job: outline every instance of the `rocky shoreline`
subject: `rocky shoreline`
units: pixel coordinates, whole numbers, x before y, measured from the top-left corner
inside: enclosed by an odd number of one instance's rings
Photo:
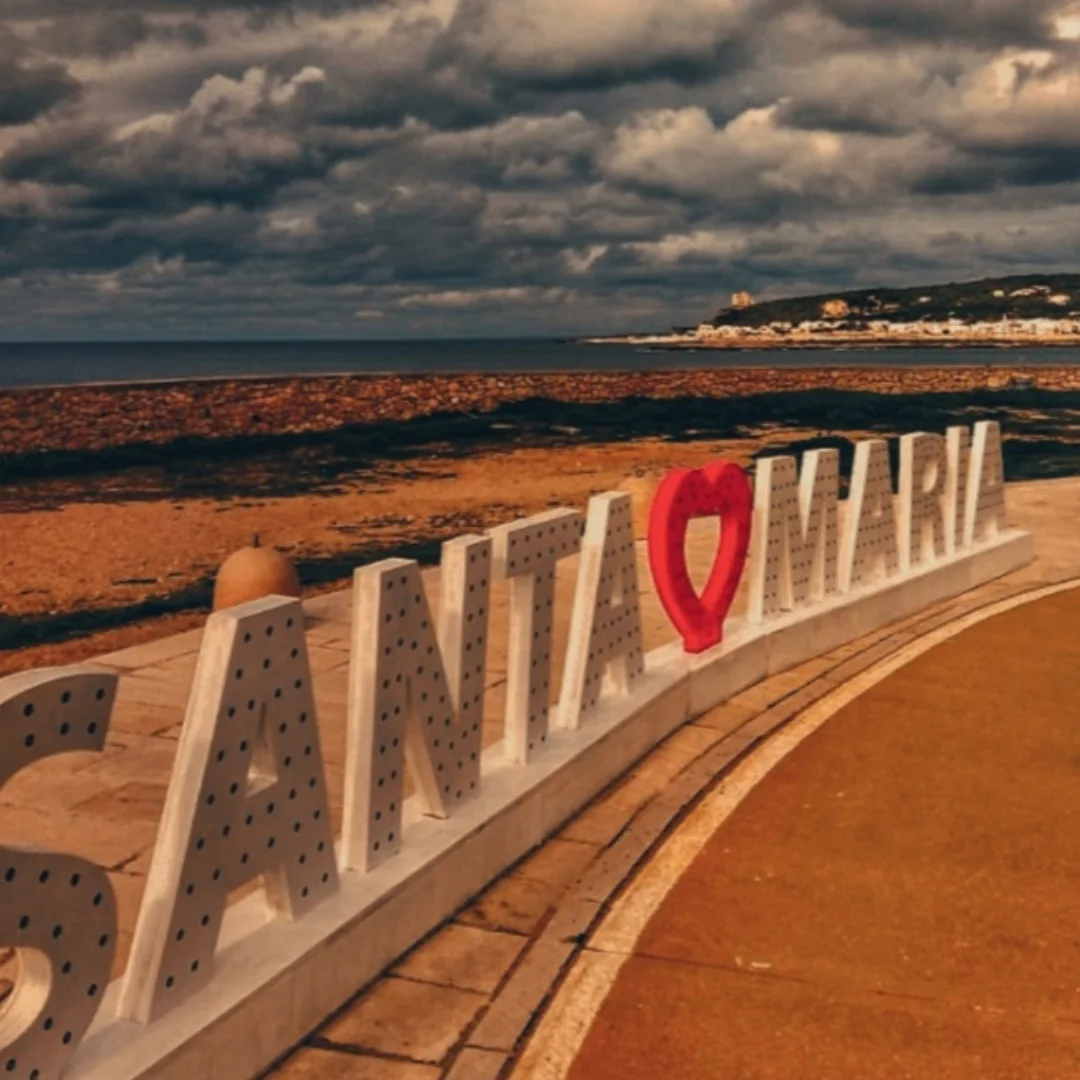
[[[746,352],[763,351],[816,352],[852,349],[901,353],[922,349],[943,349],[958,351],[992,348],[1004,350],[1031,348],[1051,350],[1058,348],[1074,348],[1080,345],[1080,334],[1061,331],[1050,335],[1045,333],[996,335],[987,333],[967,334],[950,331],[915,333],[892,332],[886,335],[857,331],[830,330],[825,333],[776,331],[771,328],[710,328],[708,336],[700,336],[702,332],[585,338],[579,339],[578,344],[646,346],[653,350],[674,353],[688,351]]]
[[[610,404],[632,399],[719,398],[828,389],[890,394],[927,394],[1027,388],[1055,391],[1080,390],[1080,366],[982,366],[892,367],[752,368],[642,372],[527,373],[406,376],[343,376],[205,380],[146,384],[21,388],[0,391],[0,469],[21,459],[52,453],[84,453],[130,446],[163,446],[183,440],[199,442],[246,437],[326,433],[348,427],[448,414],[486,414],[506,404],[528,401],[583,404]]]
[[[918,349],[943,348],[953,351],[993,348],[1003,349],[1034,348],[1043,349],[1074,348],[1080,345],[1080,334],[1060,334],[1052,338],[1041,335],[1000,337],[984,336],[945,336],[891,334],[887,337],[871,334],[834,332],[818,336],[810,335],[799,336],[767,335],[760,336],[734,335],[726,338],[680,340],[641,338],[595,339],[584,343],[603,344],[646,345],[664,351],[775,351],[814,352],[853,349],[902,353]]]

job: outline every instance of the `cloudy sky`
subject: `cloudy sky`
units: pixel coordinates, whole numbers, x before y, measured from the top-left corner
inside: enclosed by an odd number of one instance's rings
[[[877,284],[910,284],[1048,269],[1080,270],[1080,3],[1067,0],[120,0],[0,0],[0,341],[39,338],[500,336],[658,328],[708,317],[736,288],[767,296]]]

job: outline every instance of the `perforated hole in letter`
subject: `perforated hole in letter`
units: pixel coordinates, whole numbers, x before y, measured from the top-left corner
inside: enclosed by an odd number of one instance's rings
[[[105,870],[80,858],[55,852],[4,847],[0,849],[0,946],[18,950],[20,973],[10,999],[0,1008],[0,1076],[59,1080],[102,1003],[116,949],[117,915],[113,890]],[[58,753],[103,749],[117,683],[116,675],[68,667],[27,672],[0,680],[0,787],[26,765]]]
[[[555,509],[490,530],[495,572],[499,578],[511,580],[507,697],[505,733],[507,759],[521,764],[547,739],[551,688],[551,659],[557,562],[580,551],[584,521],[583,515],[571,509]]]
[[[428,814],[446,817],[454,806],[478,794],[491,574],[491,540],[467,535],[443,546],[440,627],[436,634],[417,563],[391,559],[357,571],[354,577],[354,635],[350,674],[349,735],[346,769],[343,857],[348,868],[373,869],[400,848],[404,775],[406,760]]]
[[[595,709],[608,686],[625,694],[644,672],[644,663],[631,500],[628,493],[606,493],[593,497],[589,503],[559,705],[559,726],[574,729]]]
[[[857,444],[851,482],[840,572],[842,590],[847,591],[875,577],[894,574],[898,570],[899,557],[894,505],[887,445],[884,440],[868,440]]]
[[[187,713],[137,926],[121,1000],[121,1014],[144,1023],[175,1006],[183,997],[209,982],[228,893],[259,876],[276,917],[298,919],[339,887],[301,605],[297,601],[272,597],[213,614],[207,623]]]

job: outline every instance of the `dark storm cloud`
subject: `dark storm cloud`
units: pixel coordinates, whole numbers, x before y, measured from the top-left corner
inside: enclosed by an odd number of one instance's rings
[[[710,313],[731,288],[777,291],[988,273],[998,266],[1068,264],[1080,239],[1080,140],[1071,119],[1080,100],[1080,9],[1065,0],[530,0],[151,0],[80,7],[58,0],[0,0],[10,31],[0,42],[0,319],[8,334],[61,323],[117,333],[157,316],[170,332],[267,325],[299,333],[542,332],[693,321]]]
[[[123,19],[133,16],[142,17],[158,14],[202,17],[228,10],[259,18],[275,14],[306,13],[327,17],[350,11],[389,6],[394,0],[109,0],[96,6],[97,10],[88,14],[92,17]],[[86,18],[88,13],[80,13],[71,0],[3,0],[3,17],[13,20],[63,19],[71,17]]]
[[[79,13],[55,20],[36,34],[38,46],[64,56],[92,56],[102,59],[107,59],[127,53],[150,38],[150,29],[144,15],[137,11],[115,11],[99,15]]]
[[[121,10],[92,13],[79,12],[55,19],[36,30],[33,39],[37,47],[63,57],[90,57],[106,60],[122,56],[151,40],[166,43],[172,42],[195,49],[207,43],[205,29],[194,20],[172,23],[165,25],[148,20],[141,5],[139,10]]]
[[[1063,6],[1055,0],[908,0],[816,0],[822,11],[848,26],[869,31],[883,39],[909,38],[924,41],[958,40],[963,43],[976,43],[995,46],[1011,46],[1041,44],[1050,39],[1050,17]]]
[[[146,123],[114,130],[97,124],[75,122],[41,130],[17,144],[0,161],[0,175],[9,179],[78,187],[84,192],[77,200],[84,207],[125,211],[177,211],[195,202],[232,203],[250,209],[268,202],[280,186],[298,179],[323,175],[333,160],[315,141],[304,137],[291,109],[296,88],[273,80],[263,71],[254,69],[238,81],[221,76],[208,80],[181,110]]]
[[[34,57],[23,41],[15,35],[0,29],[0,126],[27,123],[56,106],[77,97],[81,88],[79,82],[69,74],[62,64],[42,61]]]
[[[911,187],[914,194],[929,196],[964,195],[991,192],[1003,182],[1000,172],[987,167],[986,163],[978,158],[960,156],[952,161],[927,167],[913,181]]]
[[[522,0],[461,0],[445,32],[432,49],[431,60],[436,68],[457,67],[485,73],[505,97],[520,91],[569,92],[605,91],[638,83],[665,81],[696,87],[738,70],[751,62],[747,36],[757,19],[750,17],[753,5],[685,0],[678,6],[668,6],[660,18],[658,8],[641,15],[642,4],[564,5],[553,13],[551,4],[532,4]]]
[[[443,129],[468,129],[497,121],[503,110],[494,97],[489,83],[460,77],[459,73],[450,70],[440,79],[429,78],[424,57],[419,57],[414,65],[375,62],[353,70],[337,70],[332,81],[305,89],[296,105],[306,118],[321,125],[357,130],[402,124],[411,116]]]
[[[890,102],[876,102],[806,98],[789,100],[781,105],[777,114],[777,120],[781,125],[806,130],[822,130],[831,132],[883,136],[895,136],[909,133],[914,127],[913,120]]]

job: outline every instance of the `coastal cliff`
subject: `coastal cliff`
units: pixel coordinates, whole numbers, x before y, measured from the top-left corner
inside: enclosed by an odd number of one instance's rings
[[[756,302],[746,291],[733,294],[731,305],[696,327],[676,328],[672,333],[589,339],[594,342],[615,341],[672,348],[777,348],[857,346],[882,347],[1008,345],[1080,345],[1080,274],[1011,277],[915,288],[863,290]]]

